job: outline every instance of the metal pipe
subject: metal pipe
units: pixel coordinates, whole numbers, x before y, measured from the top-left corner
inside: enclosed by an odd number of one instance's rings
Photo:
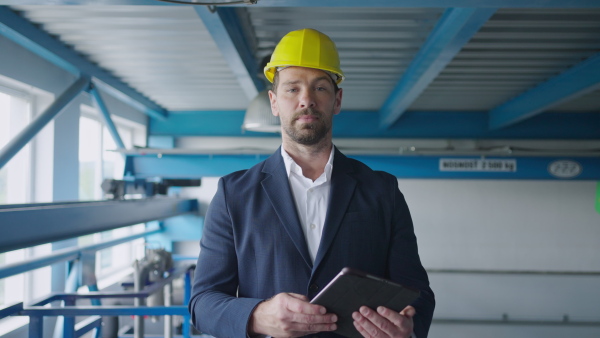
[[[126,148],[111,117],[107,107],[104,102],[99,92],[92,82],[90,85],[89,93],[92,95],[97,106],[100,111],[107,128],[111,135],[118,149],[126,149]]]
[[[133,315],[142,316],[146,315],[151,316],[161,316],[165,315],[182,316],[189,314],[187,306],[182,305],[178,305],[167,307],[163,306],[157,307],[113,306],[103,306],[99,307],[85,305],[87,306],[73,306],[61,308],[57,308],[41,306],[27,307],[17,315],[32,316],[89,316],[93,315],[108,316],[129,316]]]
[[[104,241],[93,245],[60,250],[46,256],[6,265],[0,268],[0,279],[8,277],[64,261],[74,260],[80,257],[82,251],[97,251],[139,238],[159,233],[165,230],[161,228],[159,229],[149,230],[144,232],[117,239]]]
[[[173,320],[172,316],[168,315],[164,315],[164,338],[172,338],[173,334]],[[172,305],[172,285],[171,283],[167,283],[164,287],[164,306],[168,306],[167,307]]]
[[[43,336],[43,318],[42,316],[34,315],[36,316],[31,315],[29,319],[29,328],[28,337],[31,338],[42,338]]]
[[[184,291],[183,304],[186,305],[188,304],[191,298],[191,286],[192,272],[196,270],[189,268],[186,272],[184,279]],[[191,329],[190,320],[191,320],[189,311],[183,316],[182,332],[183,338],[191,338]]]
[[[135,315],[134,318],[134,338],[144,338],[144,323],[143,316]],[[141,277],[142,273],[140,265],[138,260],[135,260],[134,265],[134,292],[138,293],[141,289]],[[140,307],[143,301],[139,298],[134,298],[134,307]]]
[[[0,169],[7,163],[42,129],[54,118],[82,91],[86,89],[90,83],[90,78],[86,76],[81,76],[56,99],[47,109],[26,127],[5,146],[0,152]]]

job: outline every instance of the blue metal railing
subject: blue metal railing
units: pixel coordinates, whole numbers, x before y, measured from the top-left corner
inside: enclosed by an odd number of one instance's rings
[[[165,230],[161,228],[158,228],[116,239],[104,241],[99,243],[87,246],[58,250],[49,255],[28,260],[21,262],[6,265],[0,268],[0,279],[6,278],[15,275],[65,261],[70,261],[78,259],[82,254],[84,252],[88,252],[97,251],[120,244],[125,243],[140,238],[159,233]]]
[[[144,316],[149,315],[153,316],[176,315],[184,317],[183,326],[183,338],[190,338],[189,313],[186,306],[141,307],[121,306],[77,306],[76,301],[80,299],[98,300],[105,298],[146,298],[152,294],[183,275],[185,280],[183,304],[187,304],[190,299],[192,264],[187,264],[174,269],[170,272],[168,277],[147,286],[139,292],[110,292],[92,291],[86,294],[70,293],[52,293],[27,305],[21,302],[0,309],[0,319],[10,316],[29,316],[29,338],[43,338],[43,317],[50,316],[64,316],[64,337],[71,338],[77,338],[93,330],[96,338],[100,337],[101,329],[101,316],[114,316],[127,315]],[[160,227],[117,239],[109,240],[87,246],[60,250],[46,256],[4,266],[0,268],[0,279],[8,277],[57,263],[78,260],[83,254],[97,251],[136,239],[163,232],[164,228]],[[46,307],[45,305],[61,300],[65,304],[60,307]],[[75,316],[92,316],[79,323],[75,323]]]

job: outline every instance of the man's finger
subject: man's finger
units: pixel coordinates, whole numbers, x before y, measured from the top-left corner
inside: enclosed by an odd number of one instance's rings
[[[394,311],[388,308],[381,306],[380,305],[377,309],[377,313],[391,322],[394,326],[399,327],[403,326],[404,322],[408,320],[407,316],[403,315],[402,312],[400,313]]]
[[[408,317],[411,318],[416,314],[416,309],[410,305],[406,307],[400,312],[400,314]]]
[[[285,298],[286,308],[293,312],[304,314],[315,315],[323,315],[326,313],[326,309],[322,305],[310,304],[307,300],[296,297],[290,294],[287,294],[288,297]]]
[[[301,300],[308,301],[308,299],[305,295],[294,293],[286,293],[290,296],[294,298],[300,299]]]

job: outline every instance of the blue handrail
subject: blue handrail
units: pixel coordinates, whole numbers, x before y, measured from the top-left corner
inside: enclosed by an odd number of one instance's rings
[[[74,260],[79,258],[83,252],[99,251],[100,250],[139,238],[159,233],[165,230],[162,228],[158,228],[116,239],[104,241],[96,244],[82,247],[70,248],[59,250],[49,255],[11,264],[6,265],[0,268],[0,279],[5,278],[22,273],[61,262],[66,261]]]

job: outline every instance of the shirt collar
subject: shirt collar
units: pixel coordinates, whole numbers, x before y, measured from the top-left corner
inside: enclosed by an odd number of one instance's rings
[[[284,149],[282,144],[281,149],[281,154],[285,164],[286,172],[289,179],[291,171],[299,173],[302,176],[302,169]],[[324,169],[326,180],[330,180],[332,171],[334,154],[334,145],[332,147],[328,161],[326,164]]]

